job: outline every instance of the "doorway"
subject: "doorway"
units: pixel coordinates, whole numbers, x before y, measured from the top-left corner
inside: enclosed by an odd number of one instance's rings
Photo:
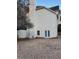
[[[50,31],[49,30],[45,30],[45,37],[50,37]]]

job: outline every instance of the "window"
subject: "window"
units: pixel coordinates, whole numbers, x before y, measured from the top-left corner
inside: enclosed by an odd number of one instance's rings
[[[59,19],[58,13],[57,15],[57,19]]]
[[[61,15],[60,17],[60,22],[61,20]]]
[[[48,29],[48,37],[50,37],[50,31]]]
[[[40,31],[38,29],[37,34],[38,35],[40,35]]]
[[[45,31],[45,37],[47,37],[47,31]]]
[[[48,30],[46,31],[45,32],[45,37],[50,37],[50,31]]]

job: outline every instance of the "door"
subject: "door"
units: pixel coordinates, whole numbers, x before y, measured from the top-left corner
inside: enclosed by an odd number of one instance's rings
[[[47,37],[47,31],[45,31],[45,37]]]
[[[48,38],[50,37],[50,31],[48,30],[46,31],[45,32],[45,37]]]

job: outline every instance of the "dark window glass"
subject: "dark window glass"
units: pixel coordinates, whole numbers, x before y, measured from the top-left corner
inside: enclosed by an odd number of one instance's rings
[[[48,37],[50,37],[50,31],[48,29]]]
[[[60,22],[61,20],[61,15],[60,17]]]
[[[59,18],[58,14],[57,16],[57,20]]]
[[[40,31],[38,29],[37,34],[38,35],[40,35]]]
[[[47,37],[47,31],[45,31],[45,37]]]

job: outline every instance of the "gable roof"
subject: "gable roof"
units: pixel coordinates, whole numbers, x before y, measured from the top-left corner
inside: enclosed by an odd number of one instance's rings
[[[54,11],[58,11],[59,10],[59,6],[56,6],[49,8]]]
[[[52,10],[43,6],[38,6],[37,5],[36,10],[45,9],[55,14],[56,14],[55,11]]]
[[[52,10],[43,6],[36,6],[36,11],[43,9],[45,9],[55,14],[56,14],[55,11]],[[25,8],[27,13],[29,12],[29,7],[27,7]]]
[[[61,9],[60,11],[59,6],[56,6],[48,8],[56,12],[57,10],[60,14],[61,13]]]

